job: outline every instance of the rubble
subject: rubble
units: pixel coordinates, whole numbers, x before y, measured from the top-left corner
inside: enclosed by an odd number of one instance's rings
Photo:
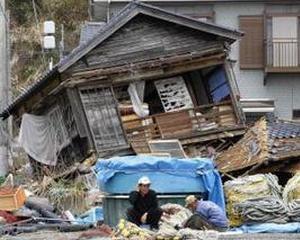
[[[257,121],[253,127],[249,128],[241,140],[228,149],[218,155],[215,161],[220,172],[241,175],[246,175],[250,173],[269,172],[290,172],[288,171],[296,172],[298,166],[297,157],[300,157],[300,124],[298,123],[289,122],[274,118],[271,114],[270,116],[264,117]]]

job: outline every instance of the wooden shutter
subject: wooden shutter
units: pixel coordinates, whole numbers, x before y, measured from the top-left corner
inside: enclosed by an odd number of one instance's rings
[[[240,30],[244,32],[245,34],[240,43],[240,69],[259,69],[264,67],[264,21],[263,16],[240,16]]]
[[[98,152],[102,152],[108,150],[113,150],[128,147],[124,132],[121,123],[116,103],[111,87],[88,87],[80,89],[80,95],[87,118],[94,140],[95,145]]]

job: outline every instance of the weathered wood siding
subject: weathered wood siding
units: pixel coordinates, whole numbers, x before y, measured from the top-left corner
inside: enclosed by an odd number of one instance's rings
[[[139,15],[133,19],[88,54],[80,61],[68,70],[69,74],[75,71],[80,71],[84,69],[100,67],[102,68],[143,61],[193,52],[197,53],[220,46],[222,43],[218,41],[215,36],[204,33],[164,21],[143,15]]]
[[[98,152],[101,152],[107,150],[114,150],[120,148],[127,148],[128,146],[121,124],[115,98],[114,99],[113,93],[111,88],[107,87],[96,86],[93,88],[86,88],[80,89],[80,95],[84,108],[85,112],[94,140],[95,146]]]

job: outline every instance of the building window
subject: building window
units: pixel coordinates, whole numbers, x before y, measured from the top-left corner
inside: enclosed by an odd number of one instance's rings
[[[267,68],[281,68],[281,69],[297,67],[299,65],[298,56],[299,55],[298,50],[298,16],[274,16],[267,18]]]
[[[293,109],[293,119],[296,120],[300,120],[300,109]]]
[[[240,26],[240,30],[244,32],[245,34],[240,44],[240,69],[260,69],[264,68],[266,72],[296,72],[300,71],[299,64],[299,25],[299,18],[297,15],[277,14],[272,15],[260,16],[240,16],[239,20]]]

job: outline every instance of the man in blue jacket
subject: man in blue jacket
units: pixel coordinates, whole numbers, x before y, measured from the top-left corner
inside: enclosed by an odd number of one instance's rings
[[[186,197],[186,207],[191,210],[194,214],[188,219],[184,225],[184,227],[201,230],[206,230],[210,229],[220,231],[226,231],[228,228],[228,220],[224,211],[216,204],[210,201],[199,200],[193,195],[189,195],[191,196]]]

